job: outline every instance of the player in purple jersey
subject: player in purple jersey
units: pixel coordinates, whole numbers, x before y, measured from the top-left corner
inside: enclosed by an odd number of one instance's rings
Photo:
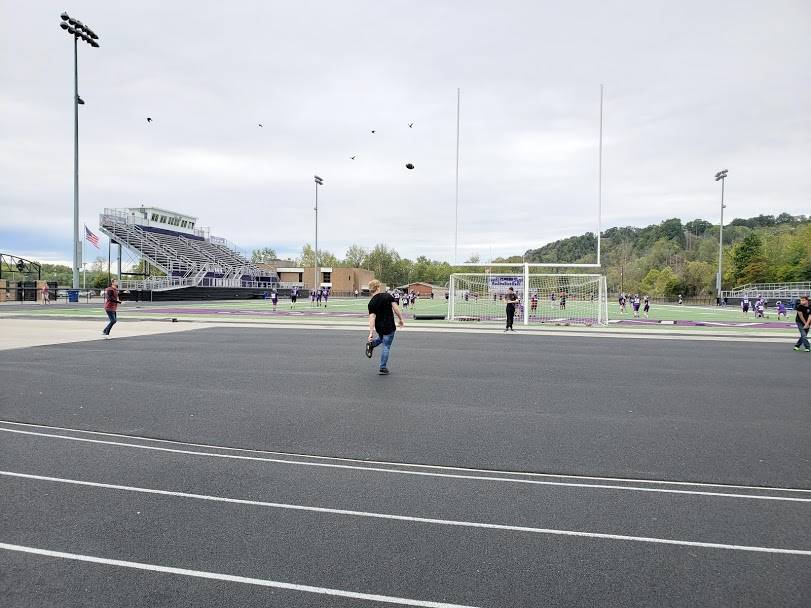
[[[640,299],[638,295],[634,295],[633,300],[632,298],[633,317],[638,319],[639,315],[640,303]]]
[[[741,308],[744,315],[748,315],[749,310],[750,306],[750,302],[748,297],[744,297],[741,302]]]
[[[326,308],[329,295],[329,288],[324,288],[323,294],[324,306]]]
[[[782,314],[783,320],[786,320],[787,316],[787,310],[785,304],[782,303],[782,301],[778,301],[777,304],[777,318],[779,321]]]
[[[274,288],[271,295],[271,299],[273,307],[273,311],[276,311],[278,302],[278,294],[276,290]]]

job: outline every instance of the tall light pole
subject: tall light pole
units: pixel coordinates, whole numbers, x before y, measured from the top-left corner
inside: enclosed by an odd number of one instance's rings
[[[460,87],[457,90],[457,110],[456,133],[456,162],[455,215],[454,255],[453,263],[457,263],[458,241],[458,232],[459,224],[458,217],[459,195],[459,151],[460,129]]]
[[[317,279],[319,271],[318,264],[318,187],[323,185],[323,179],[316,175],[314,175],[315,189],[315,249],[314,272],[314,279],[313,290],[317,289],[319,280]]]
[[[82,256],[81,249],[81,242],[79,234],[79,188],[78,149],[78,105],[83,104],[78,92],[78,56],[77,49],[79,38],[94,48],[99,48],[98,36],[87,26],[63,12],[60,16],[61,20],[60,27],[73,37],[74,43],[74,168],[74,231],[73,254],[72,285],[73,289],[79,289],[79,271]]]
[[[716,281],[717,295],[719,299],[719,303],[721,302],[722,280],[723,239],[723,221],[725,204],[724,203],[724,194],[725,180],[729,171],[725,169],[715,174],[715,181],[721,181],[722,186],[721,195],[721,209],[719,233],[719,248],[718,269]]]

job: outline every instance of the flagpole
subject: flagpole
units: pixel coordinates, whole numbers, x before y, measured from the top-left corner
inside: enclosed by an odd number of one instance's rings
[[[86,292],[86,260],[85,249],[86,233],[85,237],[82,241],[82,266],[83,284],[83,288]]]

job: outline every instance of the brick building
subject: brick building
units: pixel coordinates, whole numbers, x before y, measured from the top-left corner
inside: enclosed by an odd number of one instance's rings
[[[351,294],[356,290],[361,293],[368,290],[368,283],[375,278],[374,272],[366,269],[343,267],[320,267],[320,274],[316,277],[314,267],[279,266],[275,269],[283,286],[289,286],[296,285],[308,290],[312,288],[315,278],[319,287],[328,286],[334,295]]]

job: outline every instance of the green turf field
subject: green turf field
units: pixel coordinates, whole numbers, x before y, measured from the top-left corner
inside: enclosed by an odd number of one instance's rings
[[[122,316],[136,316],[142,318],[159,317],[163,318],[170,314],[199,318],[222,318],[231,317],[264,319],[273,318],[271,302],[258,300],[167,303],[145,303],[127,302],[118,309]],[[671,304],[652,304],[649,316],[651,320],[676,320],[704,322],[755,321],[753,312],[745,317],[738,307],[695,306]],[[309,300],[299,301],[293,310],[302,314],[294,316],[284,315],[285,320],[290,321],[311,319],[315,315],[320,321],[348,319],[365,314],[368,298],[331,298],[326,308],[312,306]],[[0,307],[0,315],[45,315],[57,317],[105,317],[100,300],[97,305],[49,306],[30,304]],[[447,314],[447,301],[443,298],[418,300],[416,306],[404,310],[410,319],[415,314]],[[482,300],[478,305],[465,308],[464,303],[460,302],[458,308],[460,314],[475,314],[476,309],[500,316],[504,316],[504,302],[486,302]],[[540,301],[537,310],[548,321],[562,316],[559,307],[547,301]],[[625,314],[621,313],[617,302],[608,302],[609,320],[632,319],[631,306],[627,307]],[[585,304],[570,300],[567,304],[567,312],[570,317],[577,316],[577,308]],[[290,300],[280,300],[277,310],[281,313],[289,313],[291,309]],[[765,321],[776,321],[776,310],[769,309]],[[789,311],[789,322],[793,321],[793,312]],[[341,317],[339,313],[346,313],[348,317]]]

